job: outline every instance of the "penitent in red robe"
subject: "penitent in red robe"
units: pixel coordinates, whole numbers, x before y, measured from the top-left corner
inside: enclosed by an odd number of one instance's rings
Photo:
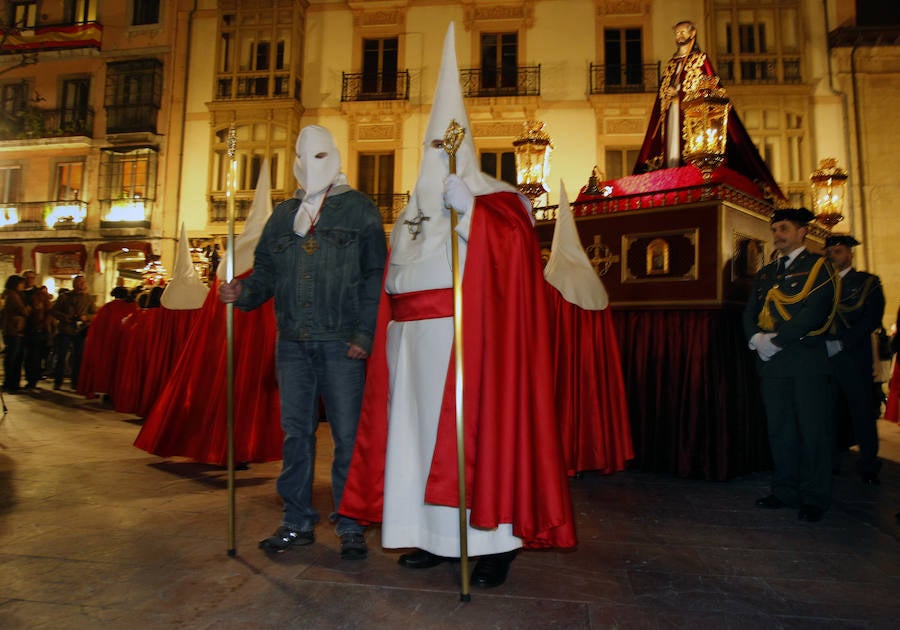
[[[123,350],[120,346],[122,335],[122,321],[137,310],[137,304],[120,299],[116,299],[105,304],[98,310],[89,327],[82,358],[77,392],[88,397],[98,393],[109,394],[113,393],[119,353]]]
[[[489,529],[508,522],[525,547],[573,547],[576,543],[570,497],[554,405],[548,309],[537,241],[530,221],[516,195],[504,192],[476,197],[468,243],[463,287],[464,399],[467,495],[471,526]],[[353,459],[339,512],[367,524],[382,521],[384,471],[388,424],[389,378],[386,351],[387,324],[391,318],[389,295],[382,295],[378,329],[368,368],[366,390]],[[458,506],[453,359],[452,352],[425,499],[428,504]]]
[[[218,298],[218,281],[209,291],[182,352],[164,387],[146,417],[134,446],[161,457],[181,456],[208,464],[225,465],[227,460],[226,391],[226,337],[225,306]],[[273,301],[269,301],[259,308],[248,312],[234,310],[235,396],[234,456],[237,463],[281,460],[283,435],[280,423],[280,409],[274,359],[276,328]]]

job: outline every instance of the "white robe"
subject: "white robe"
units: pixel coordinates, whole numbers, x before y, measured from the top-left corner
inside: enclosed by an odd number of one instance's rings
[[[415,321],[391,322],[388,327],[386,350],[390,375],[389,422],[385,470],[382,545],[386,548],[416,547],[440,556],[459,557],[459,513],[457,508],[424,503],[425,488],[436,440],[441,405],[453,339],[453,317]],[[448,240],[445,247],[437,248],[415,262],[401,265],[391,264],[385,282],[386,292],[393,294],[452,287],[452,271],[450,245]],[[477,556],[504,552],[522,547],[521,539],[512,535],[512,524],[501,524],[495,531],[467,527],[468,556]],[[460,238],[460,259],[464,265],[466,245]],[[394,238],[410,238],[403,230]]]

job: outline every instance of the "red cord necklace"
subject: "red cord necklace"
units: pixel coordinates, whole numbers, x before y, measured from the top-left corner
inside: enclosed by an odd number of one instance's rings
[[[331,189],[333,184],[330,184],[326,190],[322,200],[315,216],[311,218],[311,223],[306,240],[302,246],[308,255],[311,255],[317,251],[320,247],[318,242],[314,235],[316,226],[327,196]]]

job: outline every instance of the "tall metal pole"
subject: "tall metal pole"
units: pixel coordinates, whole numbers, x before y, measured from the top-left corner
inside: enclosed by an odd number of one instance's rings
[[[232,303],[226,303],[226,364],[227,386],[226,394],[227,400],[226,412],[227,434],[227,468],[228,524],[227,555],[234,557],[236,552],[235,543],[235,473],[234,450],[234,307]],[[227,138],[228,167],[226,191],[227,226],[228,225],[226,248],[226,282],[231,282],[234,277],[234,243],[235,197],[237,186],[236,127],[232,121]]]
[[[465,442],[463,411],[463,324],[461,270],[459,255],[459,237],[456,231],[458,216],[456,209],[450,207],[451,227],[451,242],[454,314],[455,387],[458,482],[459,506],[458,505],[460,541],[460,578],[461,584],[460,599],[465,602],[470,601],[470,578],[468,568],[466,477]],[[465,131],[456,120],[451,120],[443,140],[443,148],[449,155],[449,174],[456,174],[456,153],[464,138]]]

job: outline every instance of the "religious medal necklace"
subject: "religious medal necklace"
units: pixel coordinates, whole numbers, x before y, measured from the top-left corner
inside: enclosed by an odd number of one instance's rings
[[[307,238],[302,247],[308,255],[311,255],[319,249],[319,244],[314,234],[317,223],[327,196],[331,189],[333,184],[330,184],[326,190],[322,200],[315,216],[311,218],[311,224],[307,236]]]

